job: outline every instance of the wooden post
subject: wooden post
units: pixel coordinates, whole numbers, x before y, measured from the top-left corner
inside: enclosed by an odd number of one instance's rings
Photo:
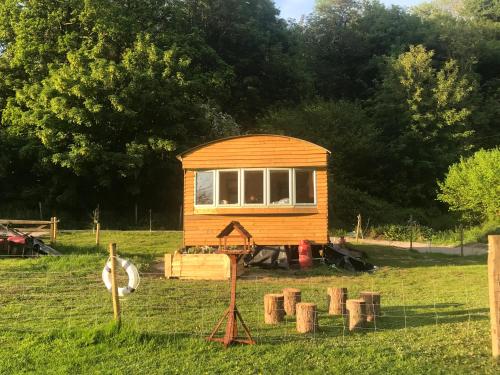
[[[53,243],[55,242],[55,217],[51,217],[50,222],[50,242]]]
[[[284,294],[266,294],[264,297],[264,319],[266,324],[277,324],[283,321],[285,312],[284,307]]]
[[[356,242],[358,242],[359,237],[361,229],[361,214],[358,214],[357,217],[356,235]]]
[[[286,315],[293,316],[296,314],[296,304],[300,302],[301,302],[301,293],[300,289],[292,288],[285,288],[284,290],[283,288],[284,302],[284,308]]]
[[[378,316],[379,318],[381,314],[380,311],[381,301],[380,303],[381,294],[377,292],[363,291],[360,294],[360,298],[365,301],[366,305],[366,320],[369,322],[375,321]]]
[[[364,300],[360,299],[350,299],[345,303],[348,311],[349,321],[349,330],[352,331],[356,329],[359,329],[364,327],[366,319],[366,304]]]
[[[296,324],[296,328],[299,333],[307,333],[314,332],[318,329],[317,308],[316,304],[312,303],[298,303],[296,306],[297,315]]]
[[[460,253],[463,258],[464,255],[464,237],[463,228],[463,224],[461,224],[460,227],[460,249],[461,247]]]
[[[498,360],[500,357],[500,235],[488,235],[488,270],[489,292],[490,317],[491,321],[492,356]]]
[[[100,225],[99,221],[96,225],[96,229],[95,238],[96,246],[99,246],[100,234]]]
[[[57,217],[54,217],[54,243],[55,243],[57,239],[58,225],[58,221]]]
[[[333,287],[327,289],[328,298],[329,306],[329,312],[328,310],[329,315],[347,315],[346,303],[348,296],[347,292],[347,288],[341,288]]]
[[[152,233],[152,209],[149,209],[149,232]]]
[[[408,249],[412,250],[413,240],[413,230],[412,215],[410,215],[409,223],[410,229],[410,248]]]
[[[109,243],[109,249],[111,264],[111,276],[112,286],[111,290],[112,294],[112,298],[114,317],[115,321],[119,323],[121,322],[121,315],[117,284],[116,279],[116,243]]]

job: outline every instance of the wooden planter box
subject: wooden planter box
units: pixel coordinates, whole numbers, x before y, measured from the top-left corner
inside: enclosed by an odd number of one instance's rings
[[[174,254],[165,254],[165,278],[176,278],[190,280],[230,280],[230,260],[228,256],[224,254],[182,254],[177,252]],[[238,275],[242,275],[244,268],[242,267],[238,266]]]

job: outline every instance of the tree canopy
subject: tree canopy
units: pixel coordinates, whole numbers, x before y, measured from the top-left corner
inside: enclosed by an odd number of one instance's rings
[[[120,217],[134,205],[163,212],[164,227],[176,226],[182,194],[182,172],[174,155],[192,146],[224,136],[252,132],[283,133],[307,139],[331,149],[332,226],[348,226],[356,210],[381,211],[382,206],[422,212],[422,220],[433,221],[430,212],[443,211],[447,208],[436,200],[437,181],[443,179],[448,167],[479,150],[498,147],[500,136],[500,14],[497,0],[439,0],[408,9],[395,6],[387,7],[376,0],[319,0],[314,11],[301,20],[283,20],[272,0],[126,0],[1,1],[0,6],[0,195],[3,199],[0,213],[17,215],[15,207],[32,213],[40,202],[47,210],[84,221],[96,204]],[[380,213],[376,220],[391,220]]]
[[[443,181],[439,183],[440,191],[438,195],[438,199],[448,204],[452,210],[460,212],[463,215],[464,219],[497,220],[500,215],[500,148],[488,150],[479,150],[471,156],[467,158],[461,158],[460,162],[451,165]]]

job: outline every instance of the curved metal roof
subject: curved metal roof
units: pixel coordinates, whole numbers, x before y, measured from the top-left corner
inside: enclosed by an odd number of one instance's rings
[[[233,136],[222,138],[215,140],[196,146],[185,151],[176,156],[181,162],[183,157],[197,150],[216,143],[234,139],[242,138],[246,137],[265,136],[270,136],[274,137],[287,138],[304,142],[308,143],[322,149],[331,155],[331,151],[323,147],[309,141],[289,136],[277,134],[267,134],[247,134],[243,135]]]

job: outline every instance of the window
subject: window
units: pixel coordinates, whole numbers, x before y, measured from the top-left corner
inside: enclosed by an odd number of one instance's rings
[[[239,204],[239,171],[219,171],[218,186],[218,205],[235,205]]]
[[[287,205],[291,204],[290,195],[290,170],[286,169],[287,170],[269,170],[269,203],[272,205]]]
[[[264,204],[264,170],[243,170],[243,180],[244,196],[243,203],[248,205],[257,204]]]
[[[196,190],[196,194],[195,205],[214,205],[214,171],[198,171],[195,178]]]
[[[312,170],[303,170],[297,169],[294,171],[295,179],[295,204],[314,204],[315,200],[314,171]]]
[[[298,168],[253,168],[231,169],[195,171],[195,206],[202,208],[209,208],[224,207],[228,208],[241,207],[277,207],[312,206],[317,204],[316,189],[316,173],[314,169]]]

